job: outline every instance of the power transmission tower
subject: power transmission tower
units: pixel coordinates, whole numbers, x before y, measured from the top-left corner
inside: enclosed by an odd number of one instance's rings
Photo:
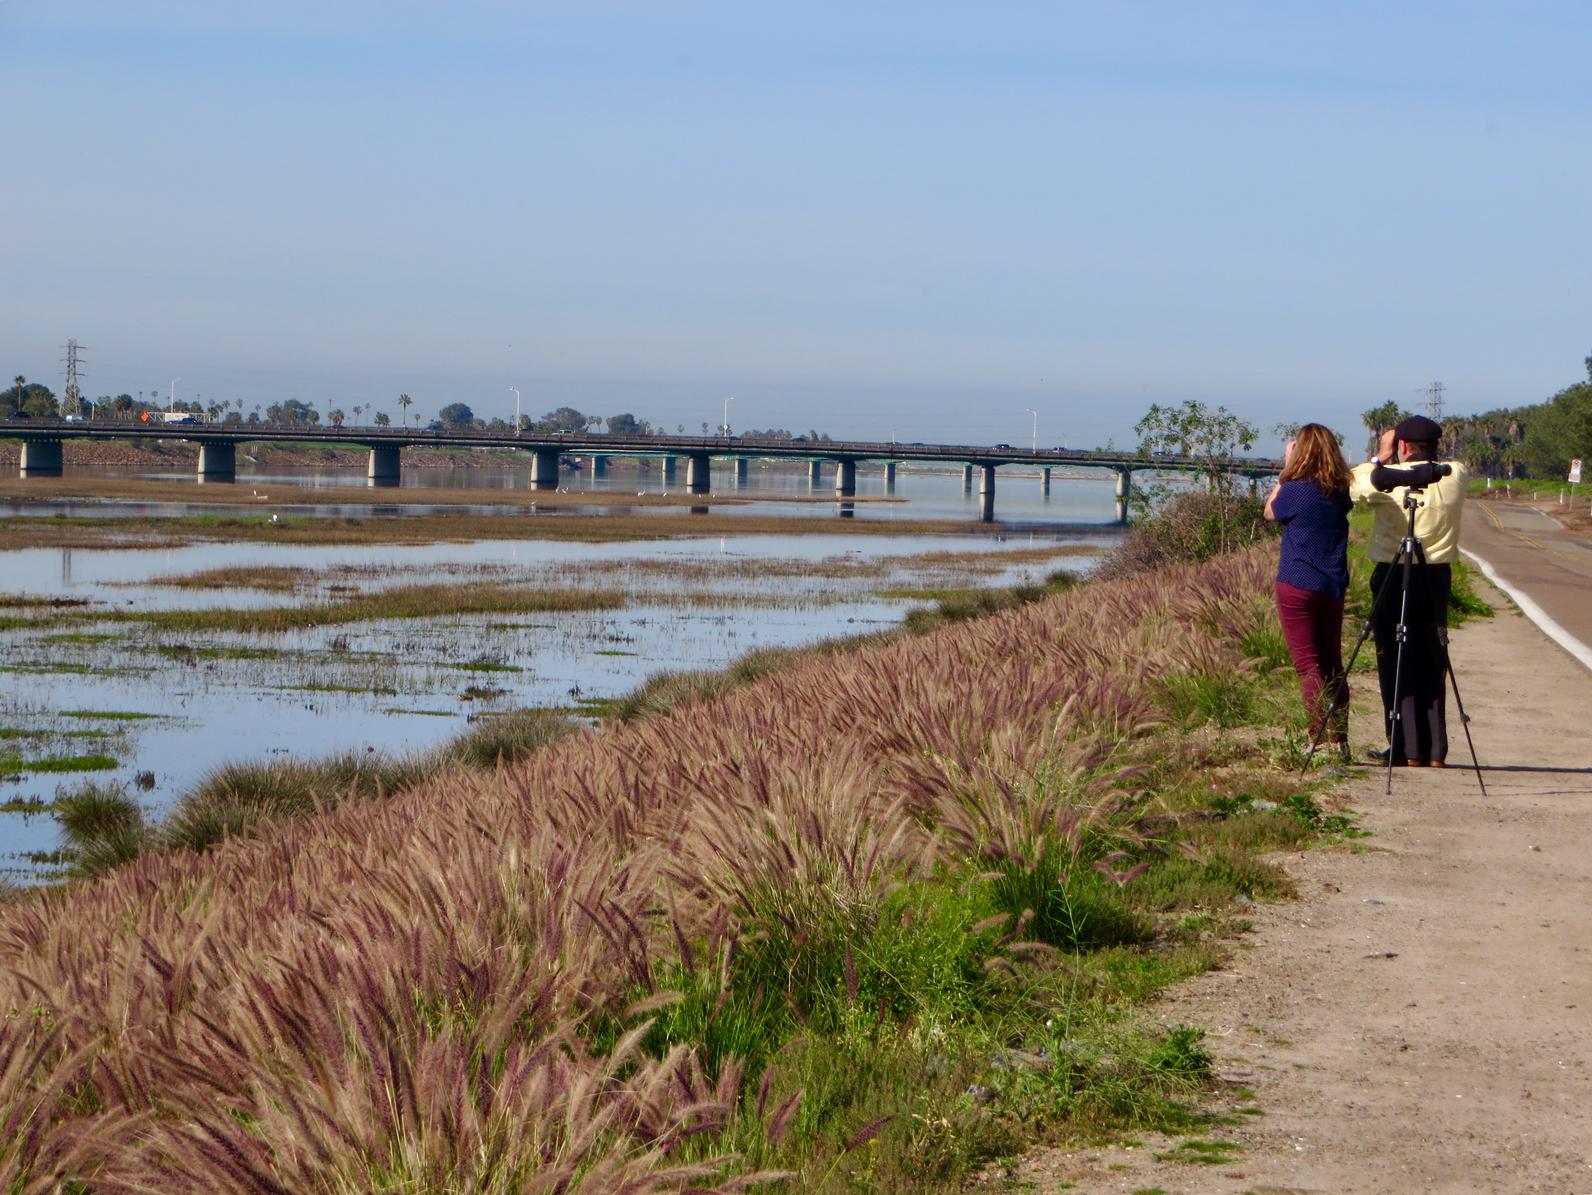
[[[1435,422],[1442,423],[1443,397],[1444,385],[1440,382],[1434,382],[1428,386],[1426,391],[1427,397],[1427,415]]]
[[[66,372],[65,389],[61,408],[68,414],[80,414],[82,402],[79,380],[79,355],[81,347],[76,340],[69,338],[65,347],[67,355],[65,359]]]

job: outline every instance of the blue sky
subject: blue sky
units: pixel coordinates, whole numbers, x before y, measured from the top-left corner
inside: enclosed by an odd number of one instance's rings
[[[1415,405],[1428,381],[1445,382],[1451,411],[1536,401],[1578,378],[1592,341],[1586,200],[1592,192],[1592,101],[1585,85],[1592,5],[1562,4],[748,4],[220,3],[0,0],[0,136],[10,167],[0,200],[0,371],[60,384],[61,346],[70,335],[88,346],[89,394],[177,386],[179,397],[394,403],[407,390],[425,411],[461,399],[483,414],[511,414],[514,383],[534,413],[562,403],[696,429],[735,394],[734,423],[928,440],[1025,441],[1036,408],[1043,444],[1124,444],[1150,402],[1219,401],[1262,426],[1314,417],[1351,431],[1361,410],[1390,398]]]

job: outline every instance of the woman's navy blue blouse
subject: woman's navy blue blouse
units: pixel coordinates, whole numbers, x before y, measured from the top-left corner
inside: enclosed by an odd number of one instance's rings
[[[1283,482],[1272,502],[1272,512],[1283,531],[1277,580],[1295,587],[1335,597],[1344,597],[1348,584],[1347,552],[1348,516],[1352,503],[1347,493],[1326,494],[1311,480],[1297,479]]]

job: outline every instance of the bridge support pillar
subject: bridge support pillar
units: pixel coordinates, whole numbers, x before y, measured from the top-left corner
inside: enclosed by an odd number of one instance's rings
[[[836,470],[835,493],[841,497],[854,497],[856,492],[856,461],[847,459],[843,459],[836,462]]]
[[[973,475],[973,466],[970,464],[965,464],[962,470],[962,492],[969,495],[972,491]]]
[[[606,477],[608,472],[608,457],[601,455],[594,455],[590,457],[589,476],[594,480]]]
[[[20,476],[24,478],[37,477],[60,477],[63,471],[63,453],[61,440],[38,440],[23,442],[20,457]]]
[[[741,456],[733,457],[733,474],[735,486],[739,489],[747,484],[749,468],[748,458]]]
[[[372,487],[397,487],[401,482],[400,447],[383,445],[370,447],[367,474],[367,484]]]
[[[894,494],[897,480],[897,462],[889,461],[884,464],[884,486],[886,494]]]
[[[671,456],[663,457],[662,468],[662,478],[665,483],[671,485],[676,483],[678,466],[678,458]]]
[[[1129,518],[1129,503],[1131,496],[1131,470],[1123,468],[1117,470],[1115,490],[1116,500],[1116,521],[1125,525]]]
[[[1052,469],[1047,466],[1042,468],[1041,489],[1043,494],[1048,496],[1051,492],[1052,474]]]
[[[236,477],[236,444],[231,442],[200,443],[197,470],[197,474],[199,482],[234,482]]]
[[[808,482],[810,488],[816,488],[821,485],[822,477],[822,461],[815,459],[808,462]]]
[[[980,478],[980,513],[982,521],[992,521],[994,512],[995,482],[996,466],[992,464],[983,464],[979,466]]]
[[[709,493],[711,488],[711,462],[708,454],[702,453],[687,456],[687,490],[695,495]]]
[[[530,485],[533,490],[557,490],[559,482],[560,452],[555,448],[540,448],[533,450],[530,474]]]

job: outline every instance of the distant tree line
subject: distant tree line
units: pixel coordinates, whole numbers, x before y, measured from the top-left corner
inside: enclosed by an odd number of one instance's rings
[[[1474,415],[1445,417],[1441,455],[1461,461],[1473,472],[1500,479],[1564,477],[1572,460],[1592,458],[1592,355],[1585,360],[1587,379],[1568,386],[1543,402],[1519,407],[1501,408]],[[1396,424],[1410,413],[1392,401],[1365,412],[1362,417],[1371,436]]]
[[[168,404],[157,389],[82,400],[74,410],[65,409],[48,387],[17,375],[10,388],[0,392],[0,418],[9,418],[20,409],[26,418],[53,419],[70,415],[137,422],[142,414],[172,410],[191,414],[203,421],[244,426],[269,425],[303,428],[320,426],[343,427],[351,420],[356,425],[391,426],[391,416],[369,404],[330,408],[324,412],[311,403],[292,397],[263,406],[256,404],[246,413],[243,399],[205,402],[200,394],[195,400]],[[546,413],[539,419],[521,417],[522,431],[550,434],[606,430],[610,435],[645,436],[669,434],[668,430],[627,412],[609,416],[588,415],[566,404]],[[465,402],[450,402],[426,426],[433,431],[473,429],[511,434],[513,422],[500,418],[481,420]],[[829,441],[831,436],[814,430],[797,435],[785,428],[745,431],[747,437],[800,441]],[[401,424],[407,427],[415,400],[407,392],[398,396]],[[686,434],[684,424],[676,426],[675,434]],[[707,423],[702,424],[703,435],[712,434]]]

